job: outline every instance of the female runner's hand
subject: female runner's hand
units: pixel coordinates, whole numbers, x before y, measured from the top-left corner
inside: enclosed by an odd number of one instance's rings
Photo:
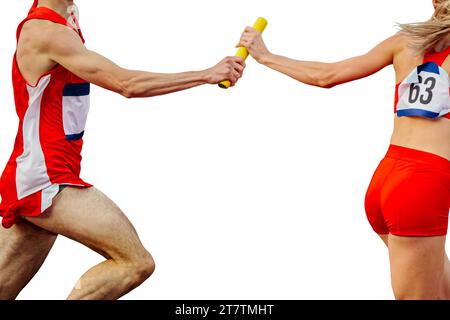
[[[262,59],[266,56],[270,54],[270,53],[266,46],[262,37],[262,34],[258,31],[251,27],[247,27],[244,31],[241,37],[240,41],[236,47],[246,47],[250,54],[257,62],[262,63]]]

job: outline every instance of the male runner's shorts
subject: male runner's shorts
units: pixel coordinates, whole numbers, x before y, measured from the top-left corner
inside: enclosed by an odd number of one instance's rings
[[[450,161],[434,154],[398,146],[391,145],[386,156],[377,169],[372,180],[366,195],[365,206],[368,219],[375,232],[382,235],[388,234],[417,237],[426,236],[441,236],[447,234],[450,203]]]

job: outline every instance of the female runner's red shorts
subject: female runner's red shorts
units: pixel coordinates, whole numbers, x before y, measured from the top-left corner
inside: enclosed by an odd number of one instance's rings
[[[450,203],[450,161],[434,154],[398,146],[391,145],[386,156],[377,169],[372,180],[366,195],[365,206],[368,219],[375,232],[382,235],[389,234],[400,236],[422,237],[427,236],[441,236],[447,234]]]

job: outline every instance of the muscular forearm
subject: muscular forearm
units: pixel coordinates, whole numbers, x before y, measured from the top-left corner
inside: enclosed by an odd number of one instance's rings
[[[168,94],[171,93],[184,90],[208,83],[208,80],[205,71],[186,72],[174,74],[169,74],[153,73],[141,71],[127,71],[123,83],[123,95],[130,98],[149,97]]]
[[[202,71],[168,74],[129,70],[121,67],[102,55],[86,48],[78,35],[68,28],[55,24],[51,24],[47,33],[41,33],[35,36],[43,38],[37,42],[41,43],[40,53],[51,61],[62,66],[80,78],[88,82],[130,98],[139,97],[149,97],[167,94],[187,89],[204,84],[216,84],[224,80],[229,80],[233,86],[242,75],[245,66],[244,59],[237,57],[227,57],[211,68]]]
[[[309,85],[321,87],[331,87],[332,85],[330,81],[329,73],[330,67],[329,69],[330,64],[321,62],[303,61],[296,60],[281,56],[272,54],[267,54],[259,60],[260,63],[270,68],[292,77],[296,80]]]

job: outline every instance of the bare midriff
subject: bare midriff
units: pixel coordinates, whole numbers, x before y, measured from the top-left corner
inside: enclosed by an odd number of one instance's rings
[[[435,120],[417,117],[400,117],[395,116],[394,131],[391,140],[391,144],[431,153],[450,160],[450,119],[442,118]]]

